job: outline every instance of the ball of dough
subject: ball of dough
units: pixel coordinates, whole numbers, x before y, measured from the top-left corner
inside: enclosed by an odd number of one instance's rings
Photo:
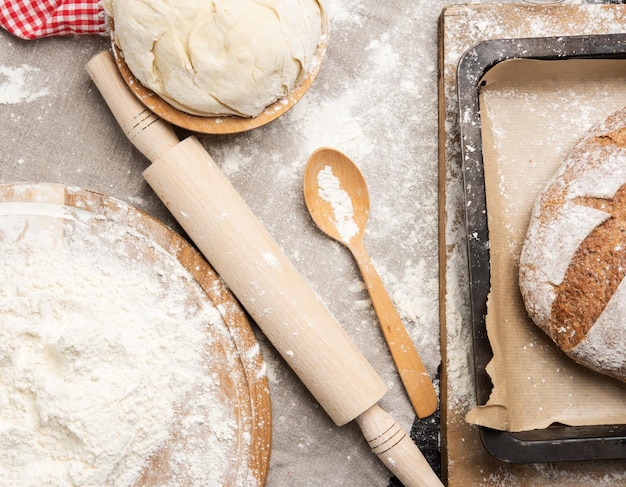
[[[251,117],[259,115],[265,108],[286,95],[306,78],[314,60],[315,53],[322,36],[323,10],[318,0],[104,0],[104,7],[114,21],[114,40],[123,53],[124,59],[131,72],[142,84],[182,111],[201,116],[233,115]]]

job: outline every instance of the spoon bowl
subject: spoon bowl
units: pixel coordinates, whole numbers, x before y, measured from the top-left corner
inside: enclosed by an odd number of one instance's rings
[[[309,213],[318,227],[330,237],[346,245],[353,239],[362,236],[368,220],[370,203],[366,182],[361,172],[344,153],[328,148],[321,148],[314,152],[309,159],[304,173],[304,196]],[[350,182],[350,187],[347,192],[340,182]]]
[[[303,186],[305,202],[312,219],[324,233],[346,246],[353,254],[364,280],[389,349],[412,406],[419,418],[428,417],[436,411],[438,404],[438,398],[432,382],[398,313],[370,259],[363,243],[364,231],[368,220],[370,204],[366,182],[358,167],[342,152],[329,148],[320,148],[311,155],[305,169]]]

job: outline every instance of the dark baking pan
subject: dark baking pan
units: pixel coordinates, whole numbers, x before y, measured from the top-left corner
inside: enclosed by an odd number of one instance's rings
[[[493,385],[485,369],[492,356],[486,329],[487,298],[490,288],[490,261],[479,101],[482,77],[492,68],[502,62],[513,59],[555,60],[578,59],[626,59],[626,34],[601,35],[488,40],[479,43],[465,52],[459,63],[457,75],[461,138],[463,179],[465,195],[471,307],[477,404],[484,405],[489,397]],[[535,463],[626,458],[626,425],[614,425],[579,427],[554,425],[549,428],[518,433],[511,433],[480,427],[480,435],[485,448],[495,457],[503,461],[515,463]]]

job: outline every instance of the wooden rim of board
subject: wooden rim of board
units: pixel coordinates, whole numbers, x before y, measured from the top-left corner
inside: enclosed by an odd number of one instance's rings
[[[258,343],[247,318],[239,304],[218,275],[202,256],[183,238],[146,213],[119,200],[95,192],[49,183],[17,183],[0,185],[0,203],[44,203],[74,208],[93,213],[99,218],[104,218],[139,233],[162,248],[179,262],[195,279],[211,302],[220,313],[229,332],[226,338],[219,332],[219,353],[223,353],[229,360],[219,365],[222,370],[218,370],[222,382],[226,382],[221,389],[233,407],[237,421],[236,459],[228,467],[233,483],[224,487],[239,485],[238,481],[245,479],[247,486],[253,477],[259,486],[265,485],[268,471],[271,448],[272,423],[269,385]],[[157,453],[151,460],[137,486],[152,487],[164,479],[162,474],[168,470],[167,454],[161,455]],[[247,435],[251,435],[251,440],[242,440]]]
[[[114,58],[120,72],[127,85],[137,98],[150,110],[164,120],[176,126],[199,133],[212,134],[234,134],[260,127],[274,120],[292,108],[304,95],[309,89],[320,70],[328,42],[328,20],[323,7],[319,2],[322,18],[322,34],[320,42],[317,47],[312,65],[307,77],[285,97],[268,106],[261,114],[255,117],[224,116],[216,117],[207,117],[190,114],[175,108],[151,90],[145,87],[141,83],[133,74],[125,62],[123,52],[115,43],[114,24],[113,20],[110,21],[111,41]]]

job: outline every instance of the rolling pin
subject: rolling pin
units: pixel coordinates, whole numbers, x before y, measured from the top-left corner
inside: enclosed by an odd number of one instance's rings
[[[284,359],[338,427],[356,419],[372,450],[406,487],[434,487],[442,484],[408,434],[377,403],[387,391],[385,384],[256,217],[195,136],[180,141],[171,126],[148,110],[130,91],[122,78],[110,52],[102,52],[87,63],[87,71],[104,98],[120,126],[132,143],[152,164],[142,173],[149,184]]]

